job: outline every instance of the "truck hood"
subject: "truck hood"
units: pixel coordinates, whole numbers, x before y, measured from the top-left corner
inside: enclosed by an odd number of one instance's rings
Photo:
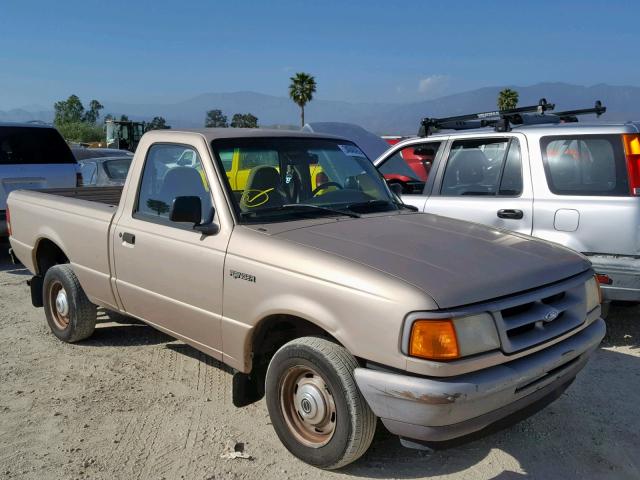
[[[343,219],[275,233],[275,236],[349,259],[394,276],[423,290],[443,309],[484,301],[538,287],[573,276],[590,268],[588,260],[568,249],[542,240],[481,225],[429,214],[402,214],[394,215],[365,217],[358,219]]]

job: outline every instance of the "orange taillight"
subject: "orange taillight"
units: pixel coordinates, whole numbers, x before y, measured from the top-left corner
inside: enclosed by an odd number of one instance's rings
[[[409,355],[434,360],[449,360],[459,358],[460,354],[455,330],[452,319],[444,319],[442,320],[418,320],[413,323],[410,337],[409,348]]]
[[[640,135],[636,134],[626,134],[622,136],[625,153],[630,193],[635,196],[640,196]]]

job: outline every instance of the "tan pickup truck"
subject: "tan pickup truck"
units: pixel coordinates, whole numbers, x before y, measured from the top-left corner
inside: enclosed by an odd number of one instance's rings
[[[605,325],[600,316],[599,288],[587,259],[567,249],[526,236],[453,219],[415,212],[396,198],[358,146],[338,137],[279,131],[232,129],[147,132],[139,145],[124,187],[12,192],[8,199],[12,252],[34,275],[30,282],[33,304],[43,307],[52,333],[65,342],[81,341],[94,333],[97,305],[137,318],[234,367],[234,403],[241,407],[264,396],[275,430],[287,449],[304,461],[327,470],[343,466],[363,455],[372,441],[378,418],[409,447],[442,446],[536,410],[558,397],[570,384],[605,335]],[[241,191],[231,189],[222,160],[238,149],[251,155],[253,166]],[[319,180],[310,178],[310,165],[319,165],[325,175]]]

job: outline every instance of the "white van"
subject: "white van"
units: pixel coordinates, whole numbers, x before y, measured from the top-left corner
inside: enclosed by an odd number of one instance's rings
[[[6,204],[8,195],[11,191],[21,189],[35,189],[79,186],[81,182],[77,163],[69,147],[57,130],[51,126],[31,124],[5,123],[0,123],[0,237],[7,237]]]

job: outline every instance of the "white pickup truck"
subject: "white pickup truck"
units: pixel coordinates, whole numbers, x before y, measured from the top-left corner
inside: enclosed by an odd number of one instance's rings
[[[70,149],[57,130],[49,126],[34,124],[0,123],[0,238],[7,236],[6,210],[6,202],[8,194],[13,190],[69,187],[75,187],[80,181],[77,163]]]
[[[302,460],[321,468],[338,468],[362,456],[372,441],[378,418],[408,446],[440,445],[536,410],[556,399],[572,382],[606,334],[600,315],[599,288],[588,260],[571,250],[540,240],[450,218],[422,214],[398,201],[358,145],[338,137],[293,132],[227,128],[196,131],[161,130],[145,134],[136,152],[124,187],[14,191],[9,197],[12,250],[33,275],[31,282],[33,304],[43,307],[51,331],[64,342],[82,341],[95,331],[97,306],[131,315],[234,367],[234,404],[241,406],[265,397],[273,427],[285,446]],[[238,162],[250,169],[246,177],[236,175]]]

